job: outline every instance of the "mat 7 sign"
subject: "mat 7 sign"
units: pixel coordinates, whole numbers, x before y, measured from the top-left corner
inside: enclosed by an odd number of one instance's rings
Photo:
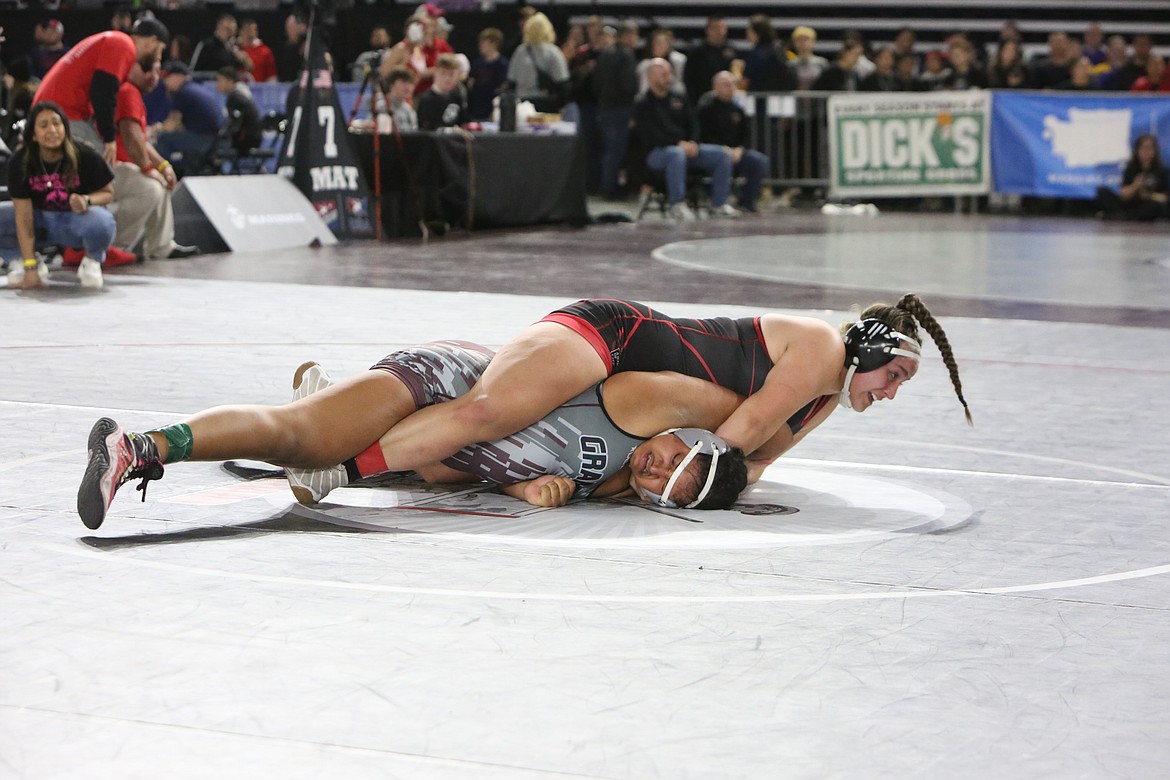
[[[832,193],[834,197],[897,195],[935,195],[987,193],[990,189],[989,143],[990,93],[977,91],[930,94],[900,93],[831,95],[828,106]]]

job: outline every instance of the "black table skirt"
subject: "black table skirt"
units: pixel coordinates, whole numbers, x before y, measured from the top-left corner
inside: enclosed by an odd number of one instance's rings
[[[500,228],[552,223],[584,224],[588,221],[585,192],[585,157],[576,136],[521,135],[512,133],[488,134],[409,133],[380,136],[383,231],[386,238],[421,234],[419,222],[469,229]],[[373,138],[372,134],[350,134],[352,145],[372,190],[374,181]]]

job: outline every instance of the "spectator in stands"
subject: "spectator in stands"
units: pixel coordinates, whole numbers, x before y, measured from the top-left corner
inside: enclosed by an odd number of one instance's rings
[[[568,30],[560,46],[565,59],[570,65],[570,71],[572,71],[572,62],[579,50],[594,39],[586,36],[586,28],[580,25],[571,25]],[[603,27],[599,16],[591,16],[588,23],[591,27],[596,23],[599,30]]]
[[[1072,66],[1080,55],[1079,45],[1073,44],[1066,32],[1056,31],[1048,35],[1048,54],[1035,61],[1031,68],[1033,87],[1039,89],[1051,89],[1069,80]]]
[[[604,26],[599,16],[591,16],[582,32],[583,41],[566,54],[567,46],[561,46],[567,62],[570,78],[568,99],[576,111],[577,133],[586,152],[588,162],[586,181],[587,192],[596,193],[602,190],[602,172],[603,142],[599,116],[598,85],[595,73],[601,53],[615,42],[615,31]]]
[[[1027,89],[1030,85],[1030,77],[1020,52],[1019,43],[1009,38],[999,44],[994,58],[988,69],[988,83],[990,87],[1001,89]]]
[[[1002,44],[1010,40],[1015,42],[1018,46],[1023,44],[1023,39],[1022,34],[1017,22],[1011,20],[1007,20],[1002,24],[998,38],[999,43]]]
[[[35,24],[34,33],[36,44],[28,55],[29,67],[31,75],[38,80],[44,78],[53,65],[70,50],[63,42],[64,28],[62,22],[56,19],[52,19]]]
[[[223,122],[219,106],[214,96],[208,91],[199,87],[190,80],[190,68],[184,63],[171,61],[165,64],[162,70],[163,82],[171,102],[171,110],[166,120],[156,127],[156,147],[159,153],[171,163],[180,177],[199,172],[205,157],[215,141]]]
[[[644,94],[648,88],[646,73],[650,63],[656,59],[664,59],[670,63],[674,72],[674,78],[671,88],[675,94],[686,95],[686,89],[684,79],[687,57],[673,48],[674,35],[669,29],[659,28],[651,33],[648,44],[646,56],[638,63],[637,72],[639,81],[638,94]]]
[[[389,111],[392,117],[396,131],[401,132],[411,132],[419,129],[417,114],[411,102],[414,94],[414,86],[417,78],[413,71],[406,68],[396,68],[387,75],[386,95],[389,105]]]
[[[249,88],[241,80],[238,71],[230,66],[225,66],[216,74],[216,90],[226,98],[225,111],[231,146],[240,155],[260,146],[263,132],[260,114]]]
[[[291,13],[286,17],[284,29],[286,38],[276,55],[278,59],[276,63],[278,80],[282,82],[289,82],[297,80],[304,65],[308,30],[306,20],[297,13]]]
[[[1085,32],[1081,49],[1082,55],[1088,58],[1092,67],[1102,63],[1107,59],[1107,52],[1104,44],[1104,38],[1101,25],[1095,22],[1088,25]]]
[[[745,113],[734,101],[736,78],[730,71],[722,71],[713,78],[712,91],[702,97],[697,108],[700,143],[724,146],[731,155],[733,177],[744,178],[744,185],[739,198],[739,207],[750,214],[758,214],[758,201],[769,164],[767,156],[756,150],[748,147],[748,122]]]
[[[236,46],[237,20],[233,15],[224,13],[217,18],[213,34],[199,43],[193,53],[190,65],[192,71],[217,72],[223,67],[228,66],[241,70],[250,70],[251,64]]]
[[[861,80],[857,66],[863,52],[862,44],[854,40],[844,42],[835,62],[826,69],[813,85],[813,90],[824,91],[857,91]]]
[[[942,52],[935,50],[930,50],[924,55],[922,72],[918,76],[919,90],[924,91],[936,91],[942,88],[943,81],[948,76],[948,69],[945,64]]]
[[[1133,37],[1132,44],[1132,55],[1127,63],[1113,72],[1109,79],[1107,89],[1127,92],[1139,78],[1147,75],[1147,66],[1153,47],[1151,35],[1145,34],[1138,34]]]
[[[1098,89],[1092,74],[1092,63],[1087,56],[1081,55],[1072,67],[1070,73],[1070,79],[1056,86],[1055,89],[1063,91],[1092,91]]]
[[[420,130],[435,130],[447,127],[457,127],[465,121],[467,107],[465,90],[460,82],[460,65],[454,54],[448,53],[440,55],[435,64],[432,86],[416,99],[416,110]]]
[[[695,102],[708,90],[715,73],[730,69],[735,56],[735,51],[728,43],[728,26],[723,16],[713,15],[707,18],[704,39],[689,52],[684,72],[684,80],[685,90],[689,100]]]
[[[779,45],[776,33],[769,17],[764,14],[757,14],[750,17],[746,31],[747,40],[753,46],[744,58],[744,66],[741,85],[744,90],[759,92],[793,92],[798,86],[797,76],[789,67],[783,48]]]
[[[1110,89],[1109,84],[1114,72],[1125,66],[1128,61],[1128,45],[1123,35],[1113,35],[1108,38],[1106,49],[1106,60],[1094,66],[1093,71],[1095,80],[1099,89]]]
[[[169,61],[180,61],[189,64],[194,50],[194,48],[189,37],[183,34],[177,34],[172,39],[168,51],[168,55],[162,59]]]
[[[988,87],[988,81],[985,73],[974,60],[974,51],[972,46],[964,37],[951,42],[948,50],[950,62],[950,67],[946,75],[941,82],[942,89],[949,90],[963,90],[983,88]]]
[[[78,275],[83,286],[97,289],[103,284],[101,268],[115,233],[114,217],[104,208],[113,201],[112,173],[99,154],[88,146],[73,141],[68,118],[62,109],[50,102],[39,101],[31,107],[23,135],[23,144],[9,161],[8,184],[11,202],[0,203],[0,255],[8,268],[8,287],[35,287],[48,282],[48,266],[36,259],[36,245],[84,246],[86,255],[80,262]]]
[[[148,259],[182,258],[198,254],[198,247],[180,245],[174,241],[174,223],[171,195],[178,181],[172,167],[148,141],[146,136],[147,116],[143,97],[157,86],[161,78],[158,65],[146,74],[137,63],[132,70],[128,81],[119,89],[116,119],[118,128],[117,147],[117,161],[113,170],[113,182],[116,199],[115,221],[117,230],[113,247],[130,254],[141,240],[143,254]]]
[[[912,91],[912,82],[904,80],[902,76],[897,72],[895,55],[893,49],[886,47],[878,50],[874,57],[875,69],[873,73],[861,80],[858,86],[859,91],[875,92]],[[904,59],[913,55],[903,55]]]
[[[371,30],[369,42],[370,48],[359,55],[350,67],[351,80],[355,82],[364,83],[370,74],[377,75],[384,57],[391,44],[391,40],[388,28],[383,25],[377,25]]]
[[[917,73],[918,59],[915,55],[904,54],[895,56],[895,74],[901,84],[904,91],[922,91],[924,86],[919,82]]]
[[[1163,58],[1155,54],[1151,54],[1147,60],[1146,75],[1138,78],[1130,88],[1130,92],[1163,93],[1170,93],[1170,73]]]
[[[383,78],[394,68],[406,67],[416,73],[415,95],[419,95],[429,89],[433,78],[433,70],[439,56],[445,53],[454,53],[446,41],[436,39],[435,34],[436,19],[425,8],[417,11],[406,22],[404,39],[390,49],[382,61],[381,70]]]
[[[57,62],[42,81],[34,98],[36,102],[49,101],[60,107],[71,122],[71,139],[100,146],[103,159],[109,164],[113,162],[116,154],[114,116],[118,91],[136,61],[146,70],[153,68],[169,40],[168,30],[154,18],[144,18],[137,21],[129,34],[115,31],[108,31],[89,36],[73,47],[68,55]]]
[[[696,118],[686,96],[672,92],[673,68],[667,60],[655,60],[648,70],[649,90],[635,102],[633,113],[634,128],[647,152],[646,165],[652,170],[664,172],[671,216],[680,221],[694,221],[695,215],[685,202],[687,169],[699,169],[711,176],[711,204],[715,216],[736,217],[740,213],[727,202],[730,193],[732,165],[731,156],[722,146],[698,143]]]
[[[129,9],[124,7],[119,7],[114,10],[110,22],[110,30],[123,32],[129,34],[134,24],[134,19]]]
[[[910,27],[902,27],[896,33],[892,49],[895,61],[904,56],[908,56],[913,59],[914,67],[913,73],[915,76],[920,68],[919,58],[915,52],[915,46],[917,42],[917,36],[915,31]]]
[[[843,32],[842,37],[843,44],[858,43],[861,48],[861,54],[855,67],[859,80],[864,78],[874,71],[875,65],[869,57],[870,51],[868,41],[860,31],[856,29],[848,29]]]
[[[494,98],[506,85],[509,60],[500,53],[500,47],[503,42],[503,34],[498,28],[490,27],[480,32],[478,38],[479,55],[472,63],[470,71],[471,85],[468,96],[468,113],[471,120],[486,120],[492,116]]]
[[[523,30],[528,20],[533,14],[537,13],[536,9],[530,5],[523,5],[518,8],[517,13],[517,22],[515,34],[506,35],[504,45],[501,50],[510,60],[516,50],[522,42]]]
[[[600,186],[602,195],[609,198],[617,197],[619,187],[619,176],[628,148],[630,122],[638,88],[637,64],[634,50],[639,38],[638,26],[632,21],[625,21],[613,45],[602,51],[598,59],[595,81],[598,106],[598,123],[601,137]]]
[[[514,84],[518,100],[531,101],[538,111],[548,113],[557,113],[563,105],[569,85],[568,66],[560,50],[555,44],[555,34],[552,24],[544,14],[537,12],[530,16],[523,30],[523,42],[514,53],[509,62],[508,80]]]
[[[814,47],[817,37],[815,30],[807,26],[799,26],[793,30],[791,37],[791,47],[795,56],[789,64],[796,75],[799,89],[804,90],[811,89],[821,75],[830,65],[827,59],[814,53]]]
[[[277,82],[277,70],[273,51],[258,37],[258,23],[252,19],[244,19],[240,24],[239,35],[237,43],[240,51],[250,60],[251,66],[248,70],[254,83]]]
[[[1098,202],[1102,210],[1099,215],[1108,218],[1128,219],[1148,221],[1169,216],[1168,207],[1168,194],[1170,190],[1170,174],[1163,162],[1157,138],[1149,134],[1144,134],[1135,139],[1131,156],[1123,172],[1122,185],[1119,193],[1106,188],[1098,189]]]

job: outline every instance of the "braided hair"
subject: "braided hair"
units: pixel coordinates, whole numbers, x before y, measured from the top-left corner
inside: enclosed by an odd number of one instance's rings
[[[880,303],[871,305],[861,312],[860,319],[876,319],[888,325],[898,332],[911,337],[921,342],[918,329],[919,324],[926,330],[937,346],[948,371],[957,396],[964,409],[965,417],[968,425],[973,425],[973,419],[967,403],[963,395],[958,366],[948,339],[941,326],[917,295],[905,294],[894,307]],[[842,334],[854,323],[849,322],[842,326]]]

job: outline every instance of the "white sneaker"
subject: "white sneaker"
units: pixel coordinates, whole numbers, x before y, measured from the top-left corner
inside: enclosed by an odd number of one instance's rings
[[[294,373],[293,384],[293,393],[292,400],[296,401],[333,384],[326,371],[316,362],[310,361],[302,364]]]
[[[741,216],[741,212],[730,204],[726,203],[721,206],[712,209],[712,214],[717,217],[736,219]]]
[[[86,288],[97,289],[103,287],[103,277],[100,263],[92,258],[86,256],[82,260],[78,268],[78,275],[81,285]]]
[[[348,475],[343,464],[323,469],[300,469],[287,467],[284,469],[292,491],[297,501],[302,504],[309,505],[318,503],[325,498],[331,490],[348,485]],[[299,366],[293,377],[293,401],[297,401],[332,385],[332,381],[325,370],[318,364],[310,361]]]
[[[13,288],[21,286],[25,280],[26,272],[22,261],[13,261],[10,265],[7,274],[8,287]],[[36,273],[39,279],[40,284],[47,284],[49,280],[49,269],[45,262],[39,261],[36,268]]]
[[[682,222],[690,222],[696,220],[696,215],[685,202],[680,202],[672,205],[669,210],[670,216],[676,220]]]

